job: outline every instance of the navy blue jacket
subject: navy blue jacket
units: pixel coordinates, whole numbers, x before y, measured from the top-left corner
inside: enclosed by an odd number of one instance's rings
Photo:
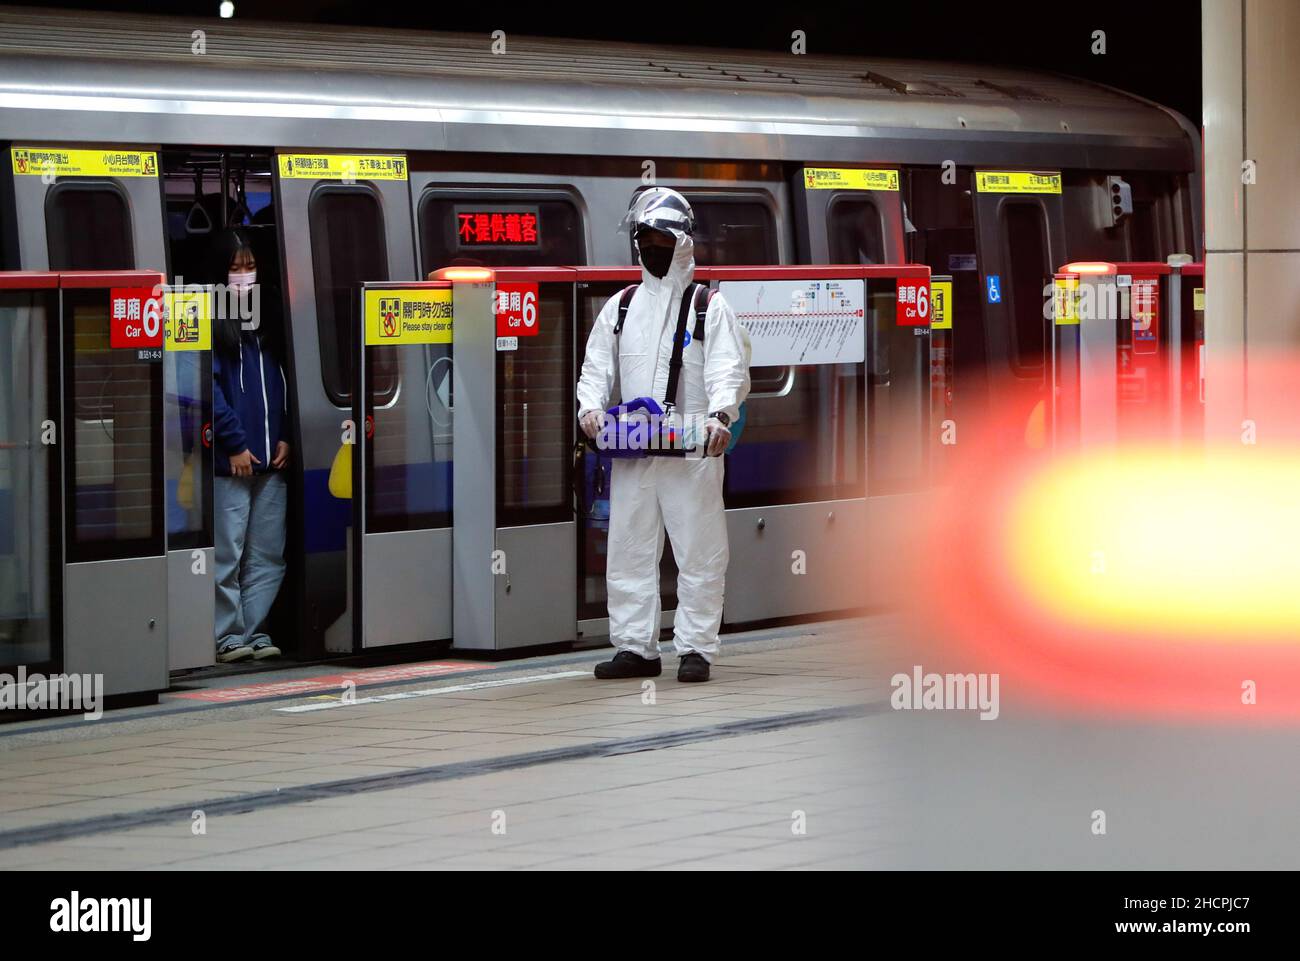
[[[236,358],[217,350],[213,351],[214,389],[213,393],[214,433],[216,449],[215,470],[218,475],[231,476],[229,457],[248,449],[260,462],[253,465],[254,473],[267,472],[278,441],[289,441],[289,427],[286,382],[281,359],[267,342],[255,332],[240,330],[240,356]]]

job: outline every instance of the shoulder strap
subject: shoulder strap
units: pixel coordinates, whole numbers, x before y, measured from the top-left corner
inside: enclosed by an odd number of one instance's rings
[[[640,284],[632,284],[625,288],[620,295],[618,310],[618,318],[615,325],[614,332],[616,337],[620,335],[625,322],[632,298]]]
[[[697,283],[693,299],[696,319],[693,338],[702,343],[705,335],[706,320],[708,307],[717,291]],[[701,294],[705,295],[702,299]]]
[[[691,308],[692,297],[684,290],[681,298],[676,329],[673,337],[668,378],[664,401],[664,412],[676,406],[677,390],[682,361],[686,331]]]

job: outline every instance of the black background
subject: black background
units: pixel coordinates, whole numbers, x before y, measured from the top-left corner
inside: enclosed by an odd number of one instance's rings
[[[514,34],[789,52],[793,29],[805,30],[808,54],[835,54],[991,63],[1066,73],[1123,89],[1176,109],[1201,126],[1200,4],[1193,2],[1149,2],[1029,3],[1015,1],[954,3],[859,0],[853,4],[753,2],[727,6],[700,0],[688,3],[647,0],[608,0],[600,4],[545,2],[526,4],[335,0],[235,0],[236,20],[264,20],[489,34],[498,29]],[[142,0],[108,3],[54,1],[41,6],[166,14],[215,19],[220,0]],[[1091,51],[1093,30],[1105,30],[1107,54],[1095,56]]]
[[[811,884],[801,872],[732,873],[708,895],[707,904],[667,902],[629,912],[601,895],[625,879],[583,876],[551,883],[533,873],[493,873],[491,878],[435,877],[351,870],[347,853],[340,852],[336,871],[231,874],[226,872],[49,872],[0,877],[4,903],[4,946],[11,956],[44,958],[47,945],[68,954],[109,950],[128,956],[151,950],[173,958],[190,956],[318,958],[343,953],[346,958],[389,958],[461,943],[469,953],[535,955],[565,951],[575,944],[646,945],[664,950],[716,945],[732,955],[761,939],[768,955],[775,939],[799,945],[845,943],[859,954],[928,958],[951,946],[957,955],[981,958],[1015,949],[1102,947],[1108,957],[1175,953],[1180,958],[1196,947],[1219,958],[1260,956],[1265,944],[1294,946],[1294,874],[1266,872],[1013,872],[883,873]],[[138,944],[125,934],[51,934],[52,901],[77,890],[82,898],[151,897],[152,939]],[[1174,896],[1251,898],[1245,910],[1125,910],[1124,899]],[[1248,922],[1249,933],[1117,933],[1116,922]]]

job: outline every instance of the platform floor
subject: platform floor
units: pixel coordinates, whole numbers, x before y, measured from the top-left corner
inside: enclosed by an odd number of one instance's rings
[[[678,685],[675,658],[665,644],[664,675],[646,692],[640,681],[598,682],[589,673],[606,650],[457,668],[455,673],[358,688],[350,705],[334,690],[286,698],[283,685],[326,675],[328,669],[291,670],[245,679],[226,677],[165,697],[159,706],[111,712],[102,720],[53,719],[0,727],[0,869],[118,868],[237,869],[290,868],[868,868],[886,864],[893,837],[890,765],[884,763],[878,718],[884,691],[863,638],[887,630],[888,621],[855,620],[732,637],[710,684]],[[203,700],[232,687],[242,701]]]
[[[1291,725],[1150,719],[1053,707],[1006,684],[997,721],[982,721],[970,711],[892,711],[889,678],[916,663],[918,646],[895,619],[873,617],[728,636],[712,682],[686,686],[675,681],[676,658],[666,651],[663,676],[647,691],[638,681],[598,682],[589,673],[606,649],[491,664],[458,660],[347,671],[331,664],[190,679],[153,706],[112,711],[99,721],[55,717],[0,725],[0,869],[306,869],[409,868],[413,869],[1290,868],[1300,867],[1295,798],[1300,796],[1300,730]],[[341,683],[357,684],[352,704],[342,700]]]

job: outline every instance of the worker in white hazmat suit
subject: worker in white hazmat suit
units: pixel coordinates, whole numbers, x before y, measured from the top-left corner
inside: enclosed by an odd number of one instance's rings
[[[666,527],[679,573],[674,631],[679,681],[707,681],[718,650],[728,552],[723,496],[724,454],[731,439],[730,429],[749,390],[747,355],[735,314],[719,294],[709,299],[702,330],[693,322],[695,336],[686,331],[675,399],[665,397],[683,295],[694,290],[693,214],[687,200],[675,191],[656,186],[637,194],[625,222],[632,232],[642,269],[642,281],[629,296],[616,295],[603,307],[589,337],[577,392],[581,429],[594,440],[602,431],[610,405],[643,397],[665,402],[669,418],[676,418],[696,450],[687,457],[654,456],[614,460],[610,491],[607,585],[611,642],[618,650],[613,658],[595,668],[597,679],[655,677],[661,673],[659,565]]]

